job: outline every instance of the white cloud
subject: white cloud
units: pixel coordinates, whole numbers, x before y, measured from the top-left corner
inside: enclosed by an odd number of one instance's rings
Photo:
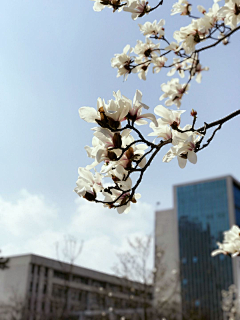
[[[9,233],[14,236],[27,237],[31,235],[34,235],[37,229],[42,229],[47,227],[47,225],[57,218],[57,211],[56,206],[47,203],[43,195],[33,195],[29,193],[23,188],[18,195],[18,200],[14,202],[7,201],[0,197],[0,212],[1,226]]]
[[[15,202],[7,201],[0,197],[0,215],[3,227],[5,232],[1,233],[1,246],[4,255],[20,254],[27,253],[33,253],[57,259],[55,243],[58,242],[63,245],[63,238],[65,234],[73,235],[79,242],[84,241],[83,249],[81,254],[76,263],[85,267],[112,273],[112,267],[117,261],[116,252],[123,252],[128,249],[127,238],[132,238],[135,236],[142,236],[153,232],[153,207],[149,204],[142,202],[132,205],[131,213],[119,215],[116,210],[110,210],[97,204],[88,202],[83,199],[77,198],[76,203],[76,209],[73,213],[68,213],[69,217],[68,223],[59,219],[63,214],[56,204],[49,203],[43,195],[34,195],[24,190],[19,193],[18,198]]]

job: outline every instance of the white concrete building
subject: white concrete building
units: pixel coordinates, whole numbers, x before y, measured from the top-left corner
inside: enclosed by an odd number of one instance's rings
[[[53,319],[59,319],[60,314],[67,314],[64,319],[84,320],[97,319],[109,319],[113,320],[118,319],[122,316],[126,319],[142,319],[144,307],[151,306],[152,291],[151,287],[147,287],[147,301],[144,299],[146,291],[142,284],[92,270],[35,255],[30,254],[10,257],[9,268],[4,270],[0,270],[0,306],[8,306],[13,298],[24,302],[26,313],[24,320]]]

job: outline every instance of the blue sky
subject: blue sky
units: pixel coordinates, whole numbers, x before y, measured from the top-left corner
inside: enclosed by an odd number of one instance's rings
[[[1,41],[0,58],[0,148],[1,152],[0,189],[1,247],[4,255],[32,252],[56,258],[54,243],[62,240],[64,234],[73,234],[79,241],[84,240],[84,248],[78,263],[88,267],[110,272],[115,260],[115,252],[126,249],[126,237],[153,232],[155,202],[161,202],[160,209],[172,207],[172,185],[227,174],[231,174],[240,181],[239,157],[240,153],[238,139],[240,133],[239,118],[225,124],[212,143],[210,147],[198,153],[198,163],[194,165],[188,163],[185,169],[179,169],[176,158],[170,164],[161,163],[164,152],[158,156],[146,173],[139,191],[142,195],[140,203],[127,215],[118,215],[116,211],[112,211],[84,202],[73,191],[77,177],[77,169],[90,163],[84,149],[84,145],[91,145],[92,134],[91,125],[81,120],[77,114],[80,106],[96,106],[97,97],[111,99],[113,91],[120,89],[123,94],[130,98],[134,96],[136,89],[143,91],[143,102],[150,106],[151,112],[159,103],[161,93],[160,84],[169,80],[165,71],[157,75],[148,73],[146,83],[133,74],[124,83],[122,78],[116,78],[116,69],[111,68],[110,61],[115,53],[121,53],[126,43],[135,46],[137,39],[145,40],[139,31],[138,24],[163,18],[167,21],[165,27],[167,37],[172,40],[172,33],[180,27],[190,24],[190,18],[178,16],[170,16],[171,6],[176,1],[168,1],[160,9],[134,22],[130,14],[125,12],[113,14],[109,8],[99,13],[93,11],[91,1],[53,1],[41,0],[31,1],[2,1],[0,16]],[[188,112],[193,108],[198,111],[198,125],[215,120],[239,108],[240,95],[239,84],[240,65],[238,59],[240,47],[239,33],[235,33],[228,46],[220,46],[202,53],[201,64],[210,68],[209,72],[204,72],[201,85],[193,81],[189,93],[184,97],[181,108],[186,111],[186,116],[182,117],[182,124],[187,124],[191,119]],[[198,3],[208,8],[212,6],[212,1],[205,0]],[[149,4],[153,6],[159,1],[153,0]],[[150,132],[147,125],[144,129],[145,134]]]

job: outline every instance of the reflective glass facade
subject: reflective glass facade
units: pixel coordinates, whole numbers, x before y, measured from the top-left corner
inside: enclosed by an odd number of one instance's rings
[[[176,187],[176,195],[179,235],[181,282],[182,304],[183,315],[194,315],[197,319],[214,320],[219,320],[223,319],[221,307],[221,290],[226,289],[234,282],[233,278],[232,261],[228,256],[220,255],[211,258],[211,253],[216,247],[216,242],[223,240],[223,231],[230,229],[227,182],[227,178],[209,181],[201,182],[196,184],[186,185]],[[240,226],[240,191],[238,185],[233,186],[236,217],[236,221]]]
[[[235,182],[233,186],[234,200],[235,213],[236,223],[239,227],[240,225],[240,188]]]

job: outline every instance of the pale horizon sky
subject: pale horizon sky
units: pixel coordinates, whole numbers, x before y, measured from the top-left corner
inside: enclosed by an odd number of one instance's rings
[[[194,165],[188,163],[185,169],[179,169],[176,158],[170,164],[162,163],[162,157],[168,149],[163,150],[148,169],[139,190],[142,196],[138,204],[133,206],[129,214],[118,215],[117,211],[107,209],[79,198],[73,191],[78,176],[77,171],[79,166],[84,167],[91,162],[84,149],[84,145],[91,145],[92,135],[92,126],[79,118],[78,109],[82,106],[96,107],[97,98],[111,99],[113,91],[119,90],[126,96],[132,99],[137,88],[143,92],[143,102],[150,106],[150,113],[159,102],[161,93],[160,84],[171,79],[165,75],[168,70],[158,74],[152,74],[150,69],[145,82],[132,74],[125,83],[122,78],[116,78],[117,70],[111,68],[110,59],[117,53],[121,53],[127,43],[134,47],[138,38],[144,42],[144,37],[140,34],[138,23],[151,22],[164,18],[166,22],[165,28],[167,38],[173,41],[172,33],[180,27],[188,25],[191,21],[188,17],[178,16],[170,16],[171,7],[176,1],[168,1],[158,10],[134,22],[128,12],[114,13],[108,8],[99,13],[93,11],[93,1],[37,0],[33,2],[23,0],[2,2],[0,16],[1,38],[0,61],[0,105],[1,109],[0,128],[0,142],[1,156],[0,185],[1,249],[4,256],[28,253],[33,253],[56,258],[54,243],[63,241],[63,235],[70,234],[85,243],[77,264],[104,272],[112,272],[112,266],[117,262],[115,253],[126,250],[128,237],[153,233],[154,227],[154,212],[157,202],[161,203],[158,209],[172,208],[172,186],[177,184],[230,174],[236,179],[240,180],[239,158],[240,154],[238,139],[240,133],[239,118],[224,124],[208,148],[198,153],[198,163]],[[228,114],[239,108],[240,95],[239,84],[240,65],[238,59],[240,48],[240,33],[236,32],[232,37],[229,45],[216,47],[201,54],[201,64],[210,68],[208,72],[204,72],[201,85],[193,80],[188,94],[184,97],[181,109],[187,110],[186,115],[182,117],[182,123],[187,124],[191,119],[189,114],[192,107],[198,111],[197,127],[203,125],[204,121],[211,122]],[[198,3],[208,8],[212,6],[212,1],[204,0]],[[150,6],[156,5],[158,0],[150,0]],[[143,131],[146,135],[150,131],[146,125]]]

